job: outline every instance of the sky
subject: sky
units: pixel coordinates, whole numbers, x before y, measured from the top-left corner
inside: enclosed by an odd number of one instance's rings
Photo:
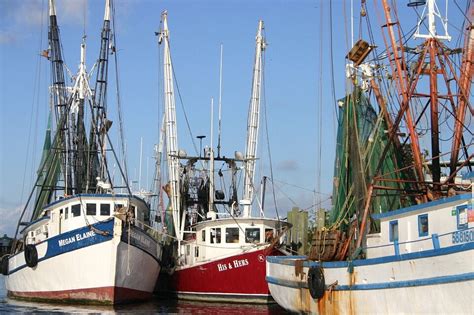
[[[206,0],[186,1],[116,0],[115,4],[116,44],[119,61],[119,82],[130,178],[142,187],[148,187],[153,175],[153,147],[157,143],[162,107],[160,85],[160,52],[154,32],[160,30],[160,12],[167,10],[174,70],[182,103],[177,97],[179,147],[194,153],[183,115],[182,106],[189,120],[193,136],[206,135],[202,145],[209,145],[211,97],[216,105],[219,94],[219,71],[220,45],[223,45],[222,134],[222,155],[233,156],[234,151],[245,151],[246,130],[255,48],[255,37],[259,18],[264,21],[266,42],[262,111],[266,112],[268,136],[263,132],[266,128],[262,120],[258,153],[262,160],[258,163],[268,177],[268,144],[270,148],[279,214],[284,217],[293,206],[311,210],[315,200],[330,208],[336,131],[336,100],[343,97],[347,86],[345,82],[345,56],[351,47],[350,16],[350,1],[332,1],[332,28],[329,1],[296,0],[292,1],[228,1]],[[40,158],[48,110],[49,63],[38,54],[47,47],[47,0],[0,0],[0,234],[12,234],[21,210],[31,190]],[[87,35],[87,64],[89,70],[97,57],[103,16],[103,1],[81,0],[73,1],[57,0],[57,14],[66,64],[72,72],[76,72],[79,59],[79,49],[84,30]],[[117,111],[110,109],[109,116],[114,121],[113,132],[118,133]],[[400,14],[404,21],[417,17],[405,7]],[[142,140],[143,146],[142,172],[140,177],[140,144]],[[114,100],[115,84],[109,84],[109,96]],[[380,32],[375,14],[372,19],[374,31]],[[272,204],[267,215],[275,216],[275,208]],[[460,6],[464,7],[467,0],[459,0]],[[356,7],[354,16],[360,16]]]

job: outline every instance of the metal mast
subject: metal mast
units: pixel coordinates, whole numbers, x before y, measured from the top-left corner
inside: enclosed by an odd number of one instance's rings
[[[68,126],[68,120],[69,110],[67,102],[67,93],[65,85],[64,64],[62,57],[62,51],[59,32],[59,28],[57,22],[55,3],[54,0],[49,0],[49,31],[48,35],[49,43],[49,56],[51,67],[52,93],[52,104],[56,110],[56,120],[58,137],[59,137],[56,150],[61,151],[61,168],[63,173],[65,186],[64,191],[65,194],[72,194],[72,185],[70,164],[69,158],[67,153],[69,148],[68,141],[70,141],[70,132]]]
[[[252,93],[248,116],[246,152],[245,159],[245,166],[244,189],[243,198],[240,203],[243,205],[243,217],[247,217],[251,216],[251,204],[254,192],[254,187],[253,183],[255,170],[255,163],[256,157],[259,123],[260,101],[262,74],[262,53],[265,49],[266,45],[265,41],[262,35],[262,31],[264,27],[263,21],[261,19],[259,22],[256,40],[256,44],[255,59],[253,75]]]
[[[81,44],[81,59],[79,67],[79,71],[76,77],[75,83],[70,97],[71,107],[70,109],[71,115],[77,115],[77,120],[73,119],[75,125],[74,129],[75,133],[74,149],[72,153],[74,157],[73,161],[74,173],[75,193],[83,193],[87,192],[87,178],[86,174],[87,166],[87,141],[85,133],[84,117],[85,113],[85,101],[92,97],[92,92],[89,85],[89,77],[86,68],[86,50],[85,35]]]
[[[470,92],[474,70],[474,5],[471,0],[468,10],[468,14],[470,22],[466,29],[464,51],[461,68],[459,82],[458,93],[460,98],[458,108],[456,114],[454,139],[452,144],[450,166],[450,174],[452,174],[456,171],[459,154],[460,146],[462,140],[463,124],[465,120],[467,108],[469,107],[471,111],[471,115],[474,116],[474,111],[469,102]],[[466,159],[468,156],[466,151],[466,153]]]
[[[447,29],[447,19],[442,17],[434,0],[427,0],[426,6],[418,24],[418,28],[414,36],[425,40],[418,55],[418,60],[409,67],[406,61],[407,55],[401,34],[399,21],[391,17],[397,16],[396,9],[391,7],[388,0],[382,0],[386,23],[383,27],[387,29],[388,39],[384,36],[392,70],[392,75],[397,85],[398,91],[402,98],[396,118],[390,132],[390,136],[392,140],[396,137],[402,119],[404,118],[409,134],[410,142],[419,190],[419,196],[425,201],[439,198],[442,187],[445,183],[441,183],[441,168],[440,155],[442,154],[440,146],[440,134],[444,131],[440,128],[439,117],[439,112],[449,104],[451,108],[446,110],[451,114],[455,130],[451,136],[453,136],[449,179],[452,183],[459,168],[457,170],[460,144],[463,139],[462,132],[465,127],[464,122],[465,112],[469,104],[469,92],[472,76],[472,38],[466,38],[461,75],[456,74],[458,70],[448,56],[457,52],[447,48],[441,41],[450,39]],[[418,125],[425,111],[430,113],[431,163],[430,171],[432,176],[432,180],[425,180],[426,163],[419,144]],[[421,114],[417,114],[413,107],[417,104],[411,100],[416,98],[424,102]],[[421,34],[419,28],[425,18],[425,11],[428,22],[427,33]],[[445,34],[438,34],[436,26],[436,18],[440,18]],[[451,86],[453,82],[457,88],[457,94],[451,91]],[[466,35],[472,35],[472,22],[469,22],[470,27]],[[429,85],[429,93],[419,91]],[[444,86],[439,85],[444,81]],[[446,105],[441,102],[445,101]]]
[[[93,191],[98,189],[96,186],[98,177],[102,180],[108,179],[105,146],[105,136],[112,123],[106,119],[107,103],[107,97],[108,59],[110,47],[110,43],[111,31],[110,27],[111,5],[110,0],[106,0],[103,25],[101,33],[101,43],[99,57],[97,61],[97,71],[92,108],[92,121],[90,133],[89,159],[88,178],[88,190]],[[99,161],[99,151],[101,160]]]
[[[181,209],[179,187],[180,187],[178,150],[177,129],[176,111],[174,94],[173,75],[172,64],[170,52],[169,33],[167,22],[167,11],[164,11],[161,16],[162,25],[162,29],[159,35],[159,43],[164,45],[163,61],[164,81],[165,115],[165,122],[166,144],[168,164],[171,206],[173,215],[173,223],[175,228],[179,251],[181,251],[180,243],[183,237],[184,231],[185,214],[183,212],[183,217],[180,222],[180,215]]]

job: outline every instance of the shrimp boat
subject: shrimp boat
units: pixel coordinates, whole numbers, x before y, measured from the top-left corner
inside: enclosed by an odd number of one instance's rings
[[[179,298],[198,300],[267,303],[271,298],[265,278],[265,259],[267,255],[281,255],[278,242],[282,232],[288,227],[288,223],[265,217],[262,207],[257,216],[252,216],[252,203],[254,203],[254,178],[259,120],[260,93],[262,66],[261,56],[265,48],[265,42],[262,35],[263,21],[259,22],[256,40],[256,51],[252,95],[248,120],[247,148],[245,156],[237,151],[232,158],[221,156],[219,143],[217,156],[212,146],[212,122],[211,126],[211,146],[205,148],[202,156],[188,156],[184,150],[178,150],[177,127],[171,59],[169,47],[169,34],[166,11],[162,15],[162,29],[158,34],[160,43],[164,46],[163,59],[165,112],[162,133],[166,138],[166,157],[168,164],[169,182],[163,187],[169,198],[169,206],[164,214],[165,230],[173,238],[164,251],[170,254],[162,261],[169,266],[160,277],[160,283],[168,282],[168,291]],[[237,176],[242,169],[245,173],[243,199],[239,201],[237,194]],[[227,185],[222,185],[223,181],[231,182]]]
[[[421,19],[413,34],[418,43],[416,47],[402,37],[403,30],[398,19],[399,11],[394,2],[382,0],[379,9],[386,51],[380,54],[374,44],[359,40],[348,54],[347,74],[353,88],[340,102],[333,197],[330,223],[314,232],[309,256],[267,257],[267,280],[272,295],[279,305],[290,311],[319,314],[354,313],[369,314],[384,313],[471,314],[473,310],[472,295],[474,291],[474,221],[473,124],[472,88],[474,49],[474,6],[472,1],[466,2],[466,11],[459,12],[460,18],[449,21],[462,24],[457,30],[463,30],[464,43],[458,40],[459,47],[448,47],[446,40],[450,40],[446,18],[442,15],[435,0],[410,1],[410,5],[425,5]],[[368,18],[371,13],[362,1],[361,18]],[[444,35],[436,32],[439,25],[443,25]],[[379,107],[375,108],[370,103],[371,95]],[[427,33],[423,27],[426,20],[428,25]],[[389,95],[391,89],[396,89],[396,93]],[[451,160],[442,162],[448,155]]]
[[[13,298],[43,301],[113,304],[146,299],[151,296],[160,270],[161,246],[147,231],[149,224],[149,206],[144,200],[131,194],[128,187],[114,187],[108,167],[107,155],[114,151],[108,133],[112,123],[107,117],[107,76],[109,55],[115,52],[115,41],[111,28],[112,9],[110,1],[106,1],[99,58],[95,66],[97,78],[93,90],[89,82],[91,74],[86,71],[86,45],[84,36],[81,45],[81,61],[72,87],[65,87],[65,69],[54,0],[49,0],[49,48],[41,54],[51,62],[52,84],[50,88],[51,109],[37,180],[20,217],[11,254],[3,257],[1,261],[8,296]],[[28,210],[32,212],[30,221],[23,221]],[[115,192],[116,188],[127,189],[129,194]],[[90,117],[91,121],[86,123],[84,117]],[[56,118],[53,125],[52,112]],[[86,127],[90,130],[87,138]]]

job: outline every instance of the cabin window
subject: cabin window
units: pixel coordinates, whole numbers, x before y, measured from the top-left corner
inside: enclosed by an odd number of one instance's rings
[[[190,245],[186,245],[186,255],[189,256],[190,254]]]
[[[110,214],[110,204],[101,204],[100,207],[100,215],[103,216],[109,216]]]
[[[239,241],[239,228],[226,228],[226,243],[238,243]]]
[[[64,218],[67,219],[68,219],[69,208],[68,207],[64,209],[65,211]]]
[[[211,228],[210,231],[210,243],[221,243],[221,228]]]
[[[423,214],[418,216],[418,229],[419,235],[420,237],[425,236],[426,236],[429,234],[428,221],[428,214]]]
[[[64,218],[63,213],[64,210],[62,209],[60,209],[60,219],[63,219]]]
[[[96,215],[97,213],[96,208],[96,204],[87,203],[86,206],[86,215]]]
[[[195,257],[199,257],[199,248],[197,245],[195,248]]]
[[[266,228],[265,231],[265,242],[271,242],[273,240],[273,236],[274,232],[273,229]]]
[[[202,242],[205,242],[206,240],[205,235],[206,237],[206,233],[205,232],[207,231],[203,230],[202,233]]]
[[[115,204],[115,211],[117,211],[121,209],[122,207],[123,209],[123,204]]]
[[[456,208],[457,218],[457,228],[460,229],[467,229],[468,227],[468,212],[467,205],[461,205]]]
[[[398,220],[394,220],[396,221],[390,221],[389,230],[389,238],[390,242],[398,241],[399,240],[398,225]]]
[[[81,210],[81,206],[78,204],[74,205],[72,205],[71,210],[71,214],[72,212],[73,217],[76,217],[80,215]]]
[[[260,229],[258,228],[246,228],[245,231],[245,242],[248,243],[259,243],[260,241]]]

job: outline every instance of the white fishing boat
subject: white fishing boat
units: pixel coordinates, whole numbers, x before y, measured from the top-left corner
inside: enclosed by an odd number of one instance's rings
[[[381,0],[380,13],[386,51],[379,53],[374,44],[360,40],[348,54],[347,74],[354,87],[340,103],[339,123],[334,184],[332,217],[325,228],[314,231],[310,256],[267,257],[267,280],[273,298],[285,309],[295,312],[322,314],[389,314],[393,313],[456,314],[469,314],[473,313],[474,273],[474,161],[472,89],[474,50],[474,6],[471,0],[460,13],[461,19],[449,21],[462,26],[456,29],[464,32],[462,47],[449,47],[445,41],[449,39],[447,17],[441,13],[435,0],[409,1],[409,5],[425,5],[417,27],[412,32],[419,45],[415,48],[411,41],[403,39],[398,10],[395,3]],[[389,97],[381,86],[397,90],[398,99]],[[370,104],[371,93],[378,104],[378,109],[374,109]],[[368,17],[370,12],[362,2],[364,17]],[[436,31],[439,25],[443,26],[444,34]],[[447,155],[451,158],[447,163],[440,159]],[[422,26],[426,20],[428,26],[425,33]]]
[[[86,70],[86,44],[84,35],[81,45],[81,59],[78,72],[73,78],[73,86],[66,87],[64,63],[54,0],[49,0],[49,48],[41,54],[50,61],[52,70],[50,91],[51,107],[50,118],[37,179],[20,218],[11,254],[3,257],[1,261],[1,271],[5,276],[5,282],[9,297],[29,300],[44,301],[113,304],[147,299],[151,296],[160,270],[161,246],[149,231],[149,206],[144,200],[131,194],[128,183],[122,187],[114,186],[107,163],[110,152],[115,154],[108,133],[112,123],[107,117],[107,76],[109,55],[115,53],[115,38],[111,30],[112,8],[110,1],[106,0],[99,58],[93,68],[97,69],[95,87],[90,86],[89,79],[93,73]],[[125,183],[127,179],[119,162],[117,161]],[[32,218],[28,221],[23,219],[30,210]],[[116,189],[123,189],[129,193],[119,193]]]
[[[262,70],[262,54],[265,48],[265,41],[262,35],[263,21],[259,22],[256,39],[256,51],[253,78],[253,87],[249,111],[248,123],[247,148],[245,156],[237,151],[231,158],[220,155],[220,136],[218,140],[217,155],[213,147],[213,128],[211,122],[211,145],[197,156],[189,156],[182,150],[178,150],[177,126],[173,84],[174,80],[169,47],[169,35],[166,11],[162,15],[162,29],[159,35],[159,41],[164,47],[163,58],[165,113],[162,134],[166,139],[166,157],[168,164],[168,183],[165,187],[170,202],[163,219],[167,223],[167,233],[174,239],[168,246],[171,264],[160,277],[160,284],[169,282],[168,291],[179,298],[198,300],[268,303],[271,299],[265,279],[265,258],[269,255],[283,255],[282,251],[278,248],[281,232],[288,227],[288,223],[275,219],[265,217],[262,197],[258,213],[251,213],[257,211],[254,180],[259,123]],[[243,198],[239,200],[237,194],[237,176],[242,173],[244,177]]]

